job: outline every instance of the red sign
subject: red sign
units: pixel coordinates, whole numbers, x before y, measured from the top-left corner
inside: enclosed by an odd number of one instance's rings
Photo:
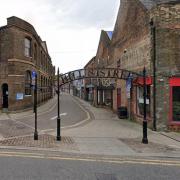
[[[136,84],[143,85],[144,84],[144,80],[143,77],[139,77],[137,78],[132,82]],[[148,76],[150,77],[146,77],[146,85],[151,85],[152,83],[152,77]]]
[[[170,82],[169,80],[170,86],[180,86],[180,76],[179,78],[177,77],[174,77],[170,78]]]

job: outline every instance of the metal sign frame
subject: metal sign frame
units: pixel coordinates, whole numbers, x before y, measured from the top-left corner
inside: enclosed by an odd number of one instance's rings
[[[118,79],[122,79],[126,80],[131,76],[132,79],[136,78],[140,76],[143,77],[143,74],[130,71],[118,68],[89,68],[87,69],[80,69],[73,71],[67,72],[69,73],[61,74],[59,76],[60,86],[65,85],[63,84],[69,83],[76,80],[88,78],[102,78],[104,79],[109,78],[114,79],[112,78]]]
[[[146,70],[144,66],[143,72],[139,73],[123,69],[117,68],[96,68],[80,69],[63,74],[59,74],[59,69],[58,67],[57,81],[58,91],[57,89],[58,101],[58,106],[57,113],[58,111],[57,122],[57,141],[61,141],[61,132],[60,134],[61,129],[61,125],[60,108],[60,87],[65,84],[76,80],[88,78],[98,78],[96,79],[103,78],[109,78],[122,79],[128,81],[128,80],[132,80],[138,77],[143,77],[144,97],[144,108],[143,127],[143,134],[142,143],[147,144],[148,144],[147,132],[147,128],[146,109],[146,91],[147,87],[146,82]]]

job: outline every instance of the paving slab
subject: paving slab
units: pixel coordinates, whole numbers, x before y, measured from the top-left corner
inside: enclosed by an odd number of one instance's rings
[[[112,155],[110,156],[119,155],[135,155],[135,151],[129,147],[129,146],[115,138],[74,138],[77,145],[79,147],[80,153],[84,154],[88,154],[105,155]]]

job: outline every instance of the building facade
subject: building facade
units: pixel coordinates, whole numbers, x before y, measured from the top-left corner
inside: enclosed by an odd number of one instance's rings
[[[94,103],[95,99],[94,101],[95,86],[94,82],[92,78],[86,78],[88,79],[84,79],[84,98],[85,100],[90,102],[93,103]],[[86,73],[87,68],[88,69],[94,69],[95,67],[95,63],[96,57],[93,57],[84,67]]]
[[[113,102],[112,94],[114,87],[114,79],[92,78],[87,80],[86,81],[86,90],[87,94],[89,94],[86,98],[86,99],[90,99],[95,106],[99,106],[104,107],[106,106],[112,108]],[[110,64],[109,53],[109,48],[113,32],[111,31],[106,31],[102,30],[100,36],[97,52],[95,57],[94,57],[89,61],[85,67],[85,69],[91,68],[100,69],[105,68]]]
[[[0,109],[5,109],[11,111],[21,110],[27,108],[32,107],[33,103],[33,91],[31,86],[32,82],[32,71],[36,72],[37,76],[38,90],[38,104],[52,98],[54,89],[53,90],[54,82],[55,68],[52,64],[52,62],[48,52],[47,46],[45,41],[42,41],[40,37],[36,32],[33,26],[27,22],[19,18],[13,16],[7,19],[7,25],[0,27],[0,84],[1,88],[0,93]]]
[[[86,68],[92,66],[92,68],[118,68],[142,74],[145,67],[146,71],[146,80],[147,90],[146,104],[148,125],[154,129],[169,129],[180,130],[180,4],[179,0],[135,0],[131,1],[125,0],[120,0],[120,6],[112,36],[110,37],[106,31],[101,31],[101,34],[96,56],[92,62],[92,60],[88,63]],[[131,87],[127,86],[128,82],[124,80],[117,79],[108,85],[113,84],[112,95],[111,102],[113,111],[117,112],[119,107],[126,107],[130,118],[141,123],[143,119],[143,77],[136,77],[131,83]],[[102,105],[105,101],[106,97],[108,100],[109,95],[104,93],[107,87],[103,87],[101,80],[96,81],[93,87],[94,95],[93,100],[95,105]]]
[[[155,129],[180,128],[180,46],[179,42],[180,38],[180,2],[177,0],[172,1],[170,0],[136,0],[132,1],[122,0],[117,18],[111,43],[111,47],[110,56],[113,61],[112,66],[117,67],[135,72],[142,73],[144,66],[147,71],[146,85],[147,83],[147,105],[146,103],[149,125]],[[129,98],[127,94],[126,82],[122,80],[117,80],[116,88],[113,93],[113,108],[116,112],[119,106],[128,106],[129,115],[134,119],[138,121],[142,121],[143,113],[143,83],[142,78],[138,78],[133,81]]]

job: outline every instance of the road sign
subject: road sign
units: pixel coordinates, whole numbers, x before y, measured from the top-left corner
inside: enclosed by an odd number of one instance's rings
[[[17,93],[16,96],[16,100],[23,100],[23,93]]]
[[[33,80],[34,78],[35,80],[36,75],[36,72],[34,71],[33,70],[31,75]]]
[[[132,76],[130,75],[126,81],[126,90],[127,98],[130,98],[130,91],[132,84]]]
[[[33,70],[31,75],[32,79],[32,85],[35,86],[35,84],[36,72],[34,71]]]

